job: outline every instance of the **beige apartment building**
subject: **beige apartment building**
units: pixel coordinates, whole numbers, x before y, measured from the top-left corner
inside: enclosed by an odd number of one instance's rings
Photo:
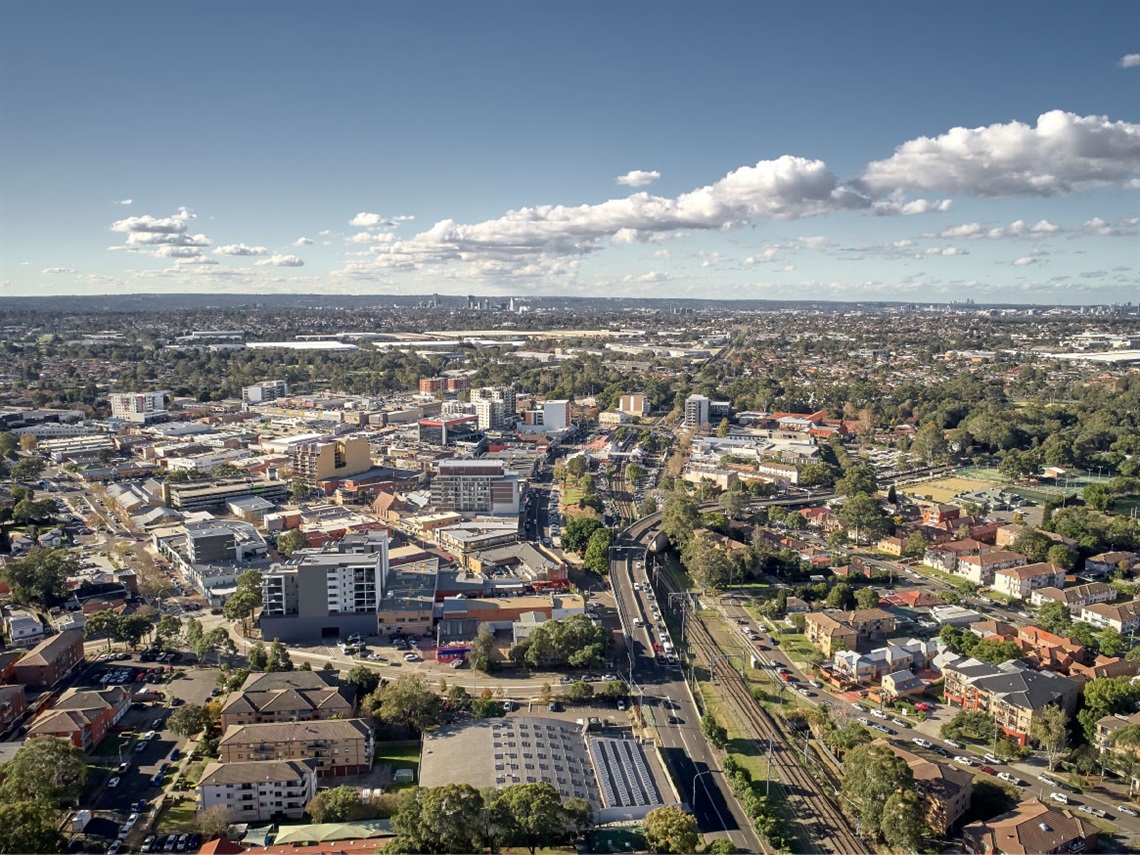
[[[290,459],[294,478],[303,481],[307,487],[312,488],[319,482],[363,473],[372,468],[368,439],[364,437],[347,437],[299,443],[290,449]]]
[[[317,776],[324,777],[364,774],[372,770],[374,739],[371,723],[363,718],[350,719],[234,725],[227,728],[219,743],[219,760],[224,763],[273,760],[314,760]]]
[[[317,790],[317,771],[312,760],[266,760],[230,763],[211,762],[205,768],[198,787],[199,809],[203,811],[220,804],[229,809],[231,821],[237,823],[269,821],[279,817],[298,819],[303,816],[306,804],[315,797]]]

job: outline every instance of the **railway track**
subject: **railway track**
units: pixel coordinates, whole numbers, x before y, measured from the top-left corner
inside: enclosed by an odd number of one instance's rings
[[[792,825],[802,845],[801,851],[810,855],[817,853],[835,853],[850,855],[868,850],[868,845],[859,838],[850,827],[849,820],[827,795],[820,777],[805,767],[799,758],[799,754],[787,741],[767,712],[755,701],[739,673],[731,668],[720,668],[716,673],[722,687],[742,724],[752,732],[752,739],[767,743],[771,739],[771,760],[778,771],[779,785],[787,805],[793,809]],[[706,629],[699,621],[693,620],[689,624],[689,641],[695,651],[710,663],[722,652]]]

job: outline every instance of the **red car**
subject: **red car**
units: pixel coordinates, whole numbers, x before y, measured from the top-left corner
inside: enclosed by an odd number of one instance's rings
[[[756,643],[756,647],[761,651],[769,651],[770,649],[768,646],[760,643]]]
[[[790,673],[781,673],[780,676],[785,682],[791,682],[793,678]]]
[[[979,766],[980,771],[986,774],[992,775],[996,774],[994,769],[990,766],[986,765]]]

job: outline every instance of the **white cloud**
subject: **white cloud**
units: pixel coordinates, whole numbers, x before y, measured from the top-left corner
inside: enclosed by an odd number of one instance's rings
[[[388,243],[396,240],[395,235],[389,232],[373,232],[363,231],[350,236],[348,240],[354,243]]]
[[[299,267],[304,265],[303,260],[294,255],[274,255],[268,258],[258,260],[255,264],[259,266],[270,266]]]
[[[42,273],[51,275],[58,274],[79,274],[78,270],[70,268],[56,267],[52,267],[41,270]]]
[[[877,196],[899,191],[964,193],[984,197],[1017,195],[1054,196],[1133,177],[1140,168],[1140,125],[1112,121],[1102,116],[1080,116],[1055,109],[1038,117],[1036,128],[1018,121],[970,129],[957,127],[936,138],[922,137],[900,145],[892,157],[869,164],[859,184]]]
[[[1121,58],[1118,64],[1121,68],[1131,68],[1140,66],[1140,53],[1133,53],[1125,55]]]
[[[1078,231],[1082,234],[1106,237],[1132,236],[1137,234],[1137,227],[1140,223],[1140,218],[1123,218],[1112,224],[1101,218],[1097,217],[1084,222]]]
[[[925,250],[925,256],[958,256],[970,254],[966,250],[953,246],[946,247],[930,247]],[[914,257],[922,258],[922,254]]]
[[[295,240],[292,245],[298,247],[311,245],[315,242],[313,240],[302,236]]]
[[[668,275],[659,271],[651,271],[645,274],[639,275],[629,274],[621,278],[621,282],[625,284],[651,284],[665,281],[669,279]]]
[[[374,213],[360,212],[353,217],[348,223],[350,225],[360,227],[391,226],[395,223],[385,218],[378,214]]]
[[[922,198],[908,201],[905,200],[901,191],[895,191],[886,199],[876,201],[871,205],[873,213],[883,216],[908,216],[949,211],[952,205],[952,199],[930,200]]]
[[[750,265],[768,263],[772,263],[776,258],[780,250],[779,247],[768,247],[763,250],[757,255],[751,256],[745,259],[743,263],[746,265]]]
[[[269,251],[266,247],[260,246],[249,246],[242,243],[216,247],[214,251],[217,254],[231,256],[255,256],[268,255]]]
[[[148,215],[130,217],[114,222],[111,227],[113,231],[127,234],[126,247],[155,246],[207,246],[210,242],[206,236],[201,234],[193,235],[187,234],[189,224],[196,216],[183,206],[178,213],[170,217],[158,218]]]
[[[999,239],[1044,237],[1061,233],[1064,229],[1058,224],[1043,219],[1033,224],[1023,220],[1016,220],[1008,226],[989,228],[975,222],[949,228],[938,234],[937,237],[947,239]]]
[[[117,204],[124,206],[129,206],[133,204],[133,199],[128,198],[124,199],[118,201]]]
[[[163,258],[170,258],[181,259],[198,258],[202,256],[202,250],[195,246],[186,246],[164,245],[153,252],[154,257]]]
[[[617,184],[635,187],[647,186],[661,177],[661,173],[658,171],[633,170],[615,179]]]
[[[1037,259],[1030,256],[1024,256],[1016,259],[1012,262],[1013,266],[1025,266],[1037,263]]]

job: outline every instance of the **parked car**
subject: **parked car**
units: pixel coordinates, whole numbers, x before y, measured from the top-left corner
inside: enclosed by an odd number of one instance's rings
[[[1139,815],[1137,810],[1130,806],[1121,804],[1117,806],[1117,810],[1121,813],[1126,814],[1133,817],[1137,817]]]
[[[1004,771],[997,773],[997,777],[1015,786],[1022,787],[1023,783],[1020,779],[1010,773]]]
[[[117,788],[121,781],[121,778],[117,776],[111,778],[108,782],[107,787],[110,788]]]
[[[1095,808],[1089,805],[1080,805],[1077,810],[1084,813],[1094,815],[1100,818],[1104,818],[1108,815],[1103,809]]]
[[[991,766],[987,765],[981,765],[978,770],[985,774],[994,775],[995,771]]]
[[[925,739],[916,737],[917,738],[912,738],[912,742],[920,747],[927,748],[932,747],[932,743]]]
[[[1058,803],[1067,805],[1069,802],[1068,796],[1062,793],[1054,792],[1049,795],[1049,797],[1051,800]]]
[[[897,718],[892,718],[891,722],[895,725],[902,728],[908,728],[910,727],[909,723]]]

